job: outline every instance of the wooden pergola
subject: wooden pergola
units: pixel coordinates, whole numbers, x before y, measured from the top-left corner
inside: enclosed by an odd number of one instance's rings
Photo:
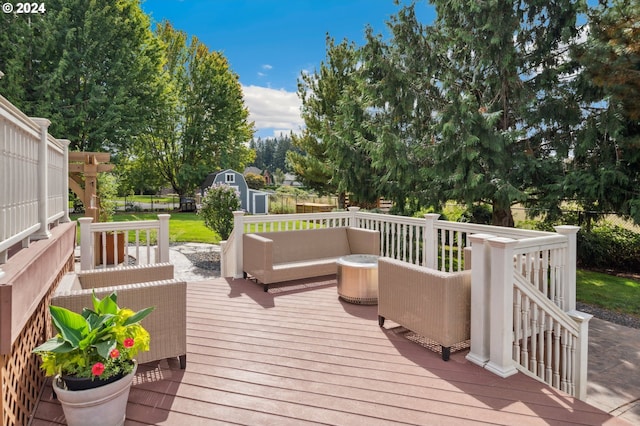
[[[94,222],[98,222],[99,212],[99,207],[96,200],[97,186],[97,177],[98,173],[113,171],[114,165],[109,163],[111,154],[102,152],[69,152],[69,187],[82,201],[85,207],[85,216],[94,218]]]

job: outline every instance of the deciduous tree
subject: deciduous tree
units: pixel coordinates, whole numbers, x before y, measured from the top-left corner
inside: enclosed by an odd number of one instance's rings
[[[248,111],[244,104],[242,91],[237,75],[232,72],[226,59],[220,52],[211,51],[194,36],[188,43],[186,34],[173,28],[167,21],[158,26],[157,35],[165,46],[166,56],[164,75],[167,92],[165,107],[156,116],[145,134],[141,137],[147,161],[154,165],[161,174],[180,196],[192,193],[201,183],[207,174],[215,170],[231,168],[241,171],[253,158],[253,151],[246,146],[253,134],[253,124],[248,121]]]
[[[10,25],[1,29],[9,51],[0,55],[0,66],[7,75],[0,83],[9,89],[10,100],[30,115],[46,117],[51,120],[50,133],[71,140],[71,150],[96,151],[109,150],[113,153],[126,150],[136,136],[143,132],[157,105],[162,88],[159,83],[162,52],[152,33],[148,16],[143,13],[137,0],[52,0],[46,2],[46,12],[39,15],[20,16],[8,15],[1,18]]]

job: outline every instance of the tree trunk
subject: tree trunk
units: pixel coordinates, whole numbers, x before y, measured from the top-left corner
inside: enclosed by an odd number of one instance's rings
[[[338,195],[338,208],[341,209],[345,209],[346,195],[344,192],[340,192]]]
[[[493,203],[492,221],[492,225],[507,227],[513,227],[515,226],[510,204],[503,205],[498,201],[494,200]]]

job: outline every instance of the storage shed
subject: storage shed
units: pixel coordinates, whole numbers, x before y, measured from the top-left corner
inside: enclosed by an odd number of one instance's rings
[[[233,187],[239,192],[241,201],[241,208],[245,211],[251,214],[267,214],[269,205],[268,200],[269,193],[249,188],[242,173],[236,171],[231,169],[227,169],[219,172],[210,173],[201,186],[201,194],[204,195],[205,190],[215,184],[226,184]]]

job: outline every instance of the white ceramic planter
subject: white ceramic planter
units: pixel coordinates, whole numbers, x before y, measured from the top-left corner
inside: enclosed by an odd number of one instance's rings
[[[56,384],[57,380],[53,379],[53,387],[58,399],[61,403],[68,426],[123,426],[126,416],[126,409],[130,388],[137,369],[137,361],[132,372],[121,379],[106,385],[92,389],[77,391],[71,391],[61,388]]]

